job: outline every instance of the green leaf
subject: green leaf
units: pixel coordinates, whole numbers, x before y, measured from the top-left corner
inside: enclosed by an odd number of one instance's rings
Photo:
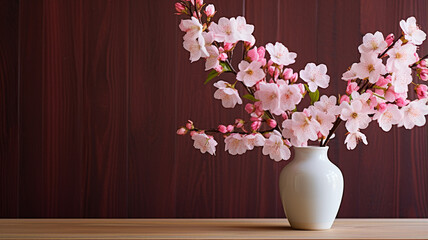
[[[224,73],[225,72],[232,71],[232,70],[229,65],[225,62],[220,62],[220,64],[223,68]]]
[[[311,105],[315,103],[315,102],[319,100],[319,96],[320,94],[318,88],[315,92],[311,92],[307,84],[304,84],[305,88],[307,91],[311,100]]]
[[[242,97],[251,101],[255,102],[260,101],[254,97],[254,96],[250,94],[247,94]]]
[[[319,100],[319,96],[320,94],[318,89],[314,92],[309,92],[309,95],[311,99],[311,104],[313,104],[317,101]]]
[[[205,80],[204,84],[206,84],[212,80],[214,78],[220,74],[217,72],[218,71],[212,70],[208,75],[206,80]]]

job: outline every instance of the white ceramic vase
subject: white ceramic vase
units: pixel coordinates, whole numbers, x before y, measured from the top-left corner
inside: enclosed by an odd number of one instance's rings
[[[281,198],[286,216],[292,228],[296,229],[315,230],[319,230],[330,229],[336,217],[341,202],[343,191],[343,177],[341,171],[329,160],[327,155],[328,147],[321,147],[310,146],[306,147],[294,147],[295,153],[294,159],[281,171],[279,185]]]

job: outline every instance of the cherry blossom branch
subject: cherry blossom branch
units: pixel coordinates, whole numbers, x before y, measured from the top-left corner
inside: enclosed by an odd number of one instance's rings
[[[394,48],[394,46],[398,40],[400,40],[403,36],[404,35],[400,35],[397,39],[395,39],[393,43],[382,53],[378,56],[378,58],[382,58],[393,46]]]
[[[226,134],[230,133],[247,134],[252,134],[252,132],[248,133],[249,132],[233,131],[225,133],[223,133],[216,129],[201,130],[201,129],[194,128],[187,131],[190,131],[188,132],[195,131],[197,132],[202,131],[206,133],[217,133]],[[272,129],[260,131],[256,131],[256,133],[260,133],[262,134],[270,132],[272,132],[277,129],[273,128]]]

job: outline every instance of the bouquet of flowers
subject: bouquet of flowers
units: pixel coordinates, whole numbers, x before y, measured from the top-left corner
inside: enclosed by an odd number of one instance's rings
[[[220,100],[224,108],[234,108],[237,104],[243,105],[243,98],[249,101],[245,106],[245,110],[249,115],[247,121],[239,118],[232,124],[221,124],[212,129],[199,129],[190,121],[178,129],[176,134],[183,135],[189,133],[194,142],[194,147],[205,153],[215,154],[217,143],[212,134],[218,133],[225,137],[225,150],[233,155],[242,154],[257,147],[262,147],[262,153],[277,161],[290,159],[290,146],[307,146],[309,140],[317,142],[319,146],[326,146],[338,127],[343,121],[347,131],[345,143],[349,150],[354,149],[359,141],[368,144],[365,134],[360,130],[366,129],[372,121],[376,121],[380,128],[387,132],[394,125],[408,129],[426,124],[428,89],[426,84],[412,82],[414,72],[421,81],[428,81],[428,55],[420,58],[416,52],[427,36],[417,25],[415,16],[399,22],[403,34],[396,38],[391,33],[385,38],[381,32],[367,33],[358,49],[361,55],[359,62],[355,63],[343,74],[342,79],[347,82],[347,88],[343,95],[333,96],[320,95],[320,90],[329,87],[330,78],[327,74],[327,66],[323,64],[308,63],[305,68],[297,72],[288,67],[295,62],[297,55],[279,42],[269,43],[265,46],[256,46],[253,34],[254,26],[247,23],[245,18],[241,16],[229,18],[222,17],[216,22],[212,21],[216,12],[213,4],[204,4],[202,0],[187,0],[175,3],[176,14],[186,16],[179,26],[184,33],[183,47],[190,52],[190,62],[205,59],[205,70],[209,72],[205,84],[217,77],[229,73],[234,74],[236,79],[233,83],[219,80],[213,84],[216,89],[214,98]],[[241,41],[243,45],[243,59],[234,67],[231,61],[234,50]],[[310,98],[310,105],[300,110],[297,107],[304,97]],[[412,100],[408,99],[409,90],[416,91],[417,99]],[[242,84],[246,92],[241,93],[235,88],[236,84]]]

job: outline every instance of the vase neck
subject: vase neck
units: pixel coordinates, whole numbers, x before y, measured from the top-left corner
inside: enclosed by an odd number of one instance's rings
[[[294,147],[295,152],[295,156],[294,159],[298,159],[300,161],[302,160],[307,161],[329,161],[327,153],[328,151],[328,147],[315,147],[309,146],[311,147]]]

